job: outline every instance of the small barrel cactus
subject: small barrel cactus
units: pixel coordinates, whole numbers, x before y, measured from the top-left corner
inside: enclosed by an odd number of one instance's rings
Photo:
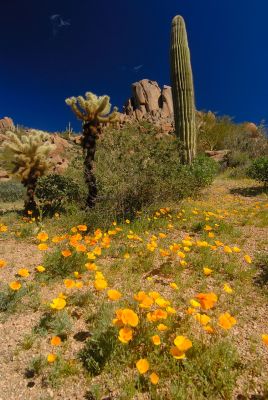
[[[193,80],[190,57],[190,53],[188,45],[187,34],[184,19],[179,15],[174,17],[172,21],[170,58],[171,64],[171,74],[172,94],[174,106],[175,132],[183,144],[182,162],[186,164],[191,164],[196,154],[196,137],[195,106]]]

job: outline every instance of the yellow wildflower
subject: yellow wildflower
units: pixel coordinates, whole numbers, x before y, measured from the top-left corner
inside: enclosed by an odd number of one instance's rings
[[[22,268],[18,270],[17,274],[22,277],[28,277],[30,275],[29,270],[25,268]]]
[[[50,363],[56,362],[55,361],[57,357],[55,354],[51,353],[47,355],[47,361]]]
[[[133,336],[133,331],[132,329],[128,327],[123,327],[125,328],[120,329],[118,338],[121,342],[125,344],[132,340]]]
[[[34,268],[39,272],[44,272],[45,271],[45,267],[44,267],[41,265],[37,266]]]
[[[168,327],[167,326],[163,324],[159,324],[157,327],[158,330],[160,331],[164,331],[168,330]]]
[[[114,289],[109,289],[111,290],[108,290],[107,294],[110,300],[115,301],[119,300],[122,296],[122,294],[118,291]]]
[[[228,312],[221,314],[218,319],[218,325],[224,329],[227,330],[231,328],[232,326],[236,324],[236,322],[235,318],[231,316]]]
[[[152,384],[157,385],[159,381],[159,377],[154,371],[151,375],[150,373],[150,380]]]
[[[149,369],[149,361],[148,363],[147,359],[140,359],[140,360],[136,362],[136,366],[140,374],[145,374]]]
[[[48,240],[48,234],[45,232],[41,232],[37,235],[37,239],[43,242],[44,242]]]
[[[161,340],[159,336],[160,335],[155,335],[151,337],[151,339],[153,343],[153,344],[157,346],[161,344]]]
[[[55,336],[51,338],[50,343],[52,346],[57,346],[61,345],[62,342],[60,337],[59,336]]]
[[[18,291],[21,287],[21,283],[17,281],[12,281],[12,283],[11,281],[9,285],[10,289],[11,289],[15,291]]]
[[[204,267],[203,270],[204,274],[207,276],[211,275],[213,271],[213,270],[207,267]]]
[[[59,310],[63,309],[66,305],[66,301],[65,299],[61,297],[56,297],[58,298],[54,298],[50,304],[50,307],[54,309]]]
[[[106,289],[108,285],[107,281],[104,279],[96,279],[94,282],[94,286],[96,290],[100,291]]]
[[[263,343],[267,346],[268,346],[268,334],[262,334],[262,337],[261,335]]]
[[[38,246],[38,249],[42,251],[44,251],[48,249],[48,245],[44,243],[40,243]]]
[[[223,289],[226,293],[230,294],[233,293],[233,290],[226,282],[223,287]]]
[[[245,255],[244,258],[245,261],[250,264],[252,263],[252,260],[250,256],[249,255]]]
[[[67,257],[71,256],[72,253],[71,252],[69,249],[64,249],[66,250],[61,251],[62,256],[66,258]]]

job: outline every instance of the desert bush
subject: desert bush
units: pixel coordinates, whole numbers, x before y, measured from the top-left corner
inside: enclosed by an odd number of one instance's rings
[[[233,122],[232,118],[228,116],[217,117],[214,113],[209,112],[207,113],[198,113],[198,138],[197,142],[198,150],[199,154],[207,150],[215,150],[230,149],[232,152],[230,156],[230,161],[233,167],[244,165],[244,164],[248,158],[255,158],[267,154],[268,150],[268,142],[264,125],[259,125],[255,136],[247,127],[248,124],[242,123],[238,124]]]
[[[3,202],[13,202],[24,199],[26,192],[25,188],[23,186],[20,182],[11,181],[7,181],[5,182],[1,182],[0,185],[0,201]]]
[[[268,140],[266,135],[262,127],[259,127],[258,136],[253,138],[250,132],[245,131],[245,129],[242,130],[235,135],[228,137],[228,136],[224,138],[224,146],[232,151],[231,155],[232,154],[238,154],[239,152],[241,158],[241,154],[245,155],[245,159],[249,159],[256,158],[261,156],[265,156],[268,152]]]
[[[79,147],[78,148],[78,152],[74,155],[70,161],[67,169],[64,173],[63,176],[64,176],[73,181],[78,185],[79,189],[79,201],[80,205],[81,205],[85,203],[88,190],[84,179],[84,172],[83,174],[84,166],[84,162],[82,154]]]
[[[215,169],[213,162],[207,158],[197,159],[191,167],[180,164],[180,144],[177,138],[171,135],[160,137],[156,129],[147,124],[146,128],[141,125],[130,125],[119,131],[107,129],[98,142],[95,160],[95,172],[98,188],[98,195],[96,209],[102,209],[104,213],[110,210],[116,211],[117,216],[132,216],[136,210],[158,203],[164,198],[168,201],[176,201],[186,196],[193,195],[210,182]]]
[[[55,212],[56,210],[63,209],[65,204],[70,202],[79,200],[80,195],[79,192],[79,187],[75,181],[68,177],[55,174],[50,174],[39,179],[38,184],[36,190],[36,195],[43,205],[44,210],[47,211]]]
[[[210,185],[213,181],[216,175],[219,170],[219,165],[213,160],[212,159],[205,156],[198,156],[194,161],[190,168],[191,174],[192,172],[193,182],[192,184],[196,189],[201,188]]]
[[[207,150],[219,150],[229,148],[228,145],[226,148],[226,140],[231,140],[244,130],[242,124],[235,124],[229,116],[224,116],[218,117],[214,114],[210,112],[207,113],[201,113],[198,117],[198,122],[197,145],[198,153],[201,153]]]
[[[248,176],[253,179],[258,180],[256,181],[263,182],[266,186],[268,182],[268,157],[263,156],[258,158],[253,161],[251,165],[247,171]]]

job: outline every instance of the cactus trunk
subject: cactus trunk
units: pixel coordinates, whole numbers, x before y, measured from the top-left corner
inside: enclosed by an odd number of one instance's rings
[[[195,108],[194,93],[193,80],[190,57],[190,53],[188,45],[187,35],[184,21],[181,16],[175,16],[172,21],[171,42],[170,56],[171,62],[171,74],[172,94],[174,106],[175,132],[181,141],[183,146],[182,157],[182,162],[186,164],[191,164],[196,154],[196,137]]]
[[[24,204],[25,215],[29,216],[28,215],[28,211],[30,211],[31,212],[31,216],[35,217],[39,215],[38,209],[37,206],[35,199],[35,193],[37,182],[37,178],[35,177],[29,176],[27,180],[24,184],[26,188],[26,198]]]
[[[85,154],[84,165],[84,171],[85,181],[87,185],[88,189],[88,194],[86,202],[87,207],[91,208],[94,207],[96,201],[97,193],[96,179],[93,173],[93,165],[95,156],[96,146],[96,141],[100,131],[99,121],[95,120],[93,121],[84,123],[83,127],[82,146]]]

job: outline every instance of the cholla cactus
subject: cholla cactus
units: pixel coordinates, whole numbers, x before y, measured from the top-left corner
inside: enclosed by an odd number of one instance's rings
[[[90,122],[96,120],[100,123],[116,122],[117,117],[117,110],[116,106],[110,115],[111,108],[110,97],[106,95],[102,96],[97,96],[90,92],[86,92],[84,99],[82,96],[66,98],[65,103],[70,106],[77,117],[82,120],[86,122]]]
[[[110,99],[108,95],[98,96],[90,92],[86,92],[85,98],[81,96],[68,98],[65,100],[66,104],[70,106],[77,118],[83,121],[83,134],[81,143],[85,154],[84,169],[85,180],[88,188],[87,206],[91,208],[95,204],[97,193],[96,180],[92,171],[96,148],[96,140],[100,133],[102,125],[109,123],[116,123],[118,119],[117,107],[115,107],[112,113],[110,113],[111,109]]]
[[[10,150],[14,156],[13,162],[14,166],[12,173],[20,177],[22,184],[27,188],[27,196],[25,202],[25,212],[32,211],[36,212],[37,208],[36,203],[34,198],[36,186],[38,178],[44,175],[49,168],[51,164],[47,157],[54,148],[49,139],[49,135],[42,132],[32,131],[30,134],[19,137],[14,133],[9,131],[6,133],[7,139],[4,144],[5,148]]]

